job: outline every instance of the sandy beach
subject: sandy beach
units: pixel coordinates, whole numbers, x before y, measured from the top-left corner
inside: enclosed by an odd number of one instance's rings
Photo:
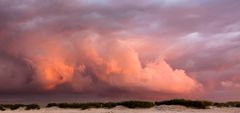
[[[11,110],[1,111],[1,113],[240,113],[240,108],[233,108],[235,107],[230,108],[222,107],[224,108],[219,108],[213,107],[209,109],[193,109],[180,106],[168,106],[162,105],[164,106],[153,107],[155,108],[143,109],[131,109],[123,107],[117,107],[110,109],[89,109],[85,110],[75,109],[69,109],[51,108],[43,108],[39,110],[31,110],[27,111],[23,109],[20,109],[12,111]]]

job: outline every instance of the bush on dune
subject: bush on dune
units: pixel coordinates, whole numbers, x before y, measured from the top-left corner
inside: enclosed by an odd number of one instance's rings
[[[153,102],[139,101],[124,101],[126,102],[121,102],[116,105],[119,105],[124,106],[128,108],[149,108],[154,107],[154,103]]]
[[[59,105],[56,103],[49,103],[49,105],[48,103],[46,107],[48,108],[53,107],[57,107]]]
[[[83,103],[79,104],[75,103],[73,104],[69,104],[68,106],[71,108],[80,108],[84,110],[84,109],[95,108],[101,108],[102,104],[100,103]],[[60,104],[60,106],[61,106],[61,105]],[[71,106],[69,106],[69,105],[70,105]]]
[[[30,104],[26,105],[22,104],[1,104],[0,106],[0,110],[7,110],[5,109],[15,110],[20,108],[25,107],[26,110],[36,109],[40,109],[40,106],[36,104]]]
[[[156,102],[138,101],[131,101],[117,102],[99,103],[50,103],[45,107],[51,107],[68,108],[79,108],[85,110],[83,109],[96,108],[112,108],[118,106],[123,106],[129,108],[150,108],[155,106],[156,105],[180,105],[188,107],[200,109],[204,109],[209,108],[209,106],[215,105],[211,102],[205,101],[196,101],[180,99],[174,99],[172,100]]]
[[[227,103],[219,103],[217,102],[213,104],[213,106],[220,107],[231,107],[231,105]]]
[[[13,110],[19,109],[20,107],[24,107],[24,105],[22,104],[2,104],[4,105],[0,105],[1,107]]]
[[[231,107],[240,107],[240,102],[227,102],[227,104]]]
[[[25,110],[35,110],[33,109],[38,110],[41,109],[39,108],[41,107],[37,104],[29,104],[24,106],[26,107]]]
[[[102,107],[102,104],[100,103],[57,103],[59,104],[55,103],[50,103],[45,107],[49,107],[47,108],[52,107],[67,108],[78,108],[83,109],[94,108],[98,108]]]
[[[4,108],[0,106],[0,111],[5,111],[7,109],[4,109]]]
[[[213,103],[208,101],[195,101],[191,100],[179,99],[175,99],[171,100],[158,102],[155,102],[156,105],[180,105],[188,107],[200,109],[204,109],[209,108],[209,106],[213,105]]]
[[[102,108],[110,108],[108,109],[113,108],[117,106],[117,103],[111,102],[107,102],[109,103],[104,103],[102,104]]]
[[[113,103],[115,102],[101,103],[57,103],[59,104],[55,103],[50,103],[45,107],[51,107],[68,108],[79,108],[85,110],[83,109],[96,108],[108,108],[108,109],[118,106],[124,106],[130,108],[149,108],[154,106],[154,103],[152,102],[135,101],[134,101],[124,101],[126,102],[121,102]]]
[[[46,106],[47,108],[52,107],[66,108],[70,108],[83,109],[81,110],[92,108],[109,108],[107,109],[113,108],[117,106],[123,106],[129,108],[150,108],[155,106],[164,105],[179,105],[188,107],[198,109],[206,109],[210,107],[210,106],[223,107],[240,107],[240,102],[234,102],[218,103],[206,101],[194,100],[176,99],[172,99],[174,100],[160,101],[156,102],[138,101],[130,101],[116,102],[98,103],[100,102],[94,103],[50,103]]]
[[[224,103],[214,103],[214,106],[219,107],[240,107],[240,102],[228,102]]]

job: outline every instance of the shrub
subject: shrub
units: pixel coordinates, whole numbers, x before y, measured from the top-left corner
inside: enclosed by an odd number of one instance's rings
[[[201,109],[205,109],[209,107],[210,105],[214,105],[213,104],[212,102],[204,101],[194,101],[190,100],[178,99],[174,99],[172,100],[157,102],[154,103],[157,105],[180,105],[193,108]]]
[[[124,106],[130,108],[150,108],[154,106],[154,103],[152,102],[138,101],[124,101],[126,102],[121,102],[116,105],[119,105]]]
[[[81,104],[81,109],[85,109],[94,108],[101,108],[102,107],[102,103],[85,103]]]
[[[231,107],[240,107],[240,102],[227,102],[226,104]]]
[[[115,107],[119,105],[124,106],[130,108],[149,108],[154,106],[154,103],[152,102],[135,101],[125,101],[127,102],[122,102],[116,103],[112,102],[104,103],[58,103],[60,104],[54,103],[50,103],[45,107],[53,107],[55,106],[61,108],[79,108],[85,110],[83,109],[96,108],[111,108]]]
[[[104,106],[104,104],[102,103],[69,103],[71,104],[67,103],[61,103],[59,104],[51,103],[47,105],[47,107],[51,107],[56,106],[60,108],[79,108],[83,109],[96,108],[100,108]]]
[[[24,106],[26,107],[25,110],[33,110],[31,109],[39,110],[40,108],[41,107],[37,104],[29,104]]]
[[[181,99],[174,99],[172,100],[163,101],[155,102],[137,101],[132,101],[116,102],[98,103],[50,103],[45,107],[52,107],[67,108],[76,108],[81,109],[98,108],[112,108],[118,106],[123,106],[129,108],[150,108],[155,106],[156,105],[180,105],[192,108],[203,109],[209,108],[209,106],[224,107],[240,107],[240,102],[235,102],[219,103],[215,103],[207,101],[197,101]]]
[[[40,106],[36,104],[31,104],[27,105],[21,104],[1,104],[0,106],[0,110],[5,110],[5,108],[8,109],[14,110],[18,109],[22,107],[25,107],[26,110],[35,109],[40,109]]]
[[[2,107],[7,108],[13,110],[15,110],[21,107],[25,107],[24,106],[23,104],[5,104],[1,105]]]
[[[59,105],[56,103],[50,103],[49,104],[48,103],[46,107],[48,108],[51,107],[57,107]]]
[[[1,105],[0,107],[0,111],[5,111],[5,110]]]
[[[108,109],[113,108],[117,106],[117,103],[109,102],[107,103],[103,103],[102,106],[104,108],[110,108]]]
[[[240,102],[235,102],[234,105],[234,107],[240,107]]]
[[[214,103],[213,106],[220,107],[231,107],[231,105],[227,103]]]

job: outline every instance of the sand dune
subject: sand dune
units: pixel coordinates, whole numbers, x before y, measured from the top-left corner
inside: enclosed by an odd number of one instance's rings
[[[218,108],[214,107],[209,109],[193,109],[180,106],[168,106],[162,105],[164,106],[160,106],[148,109],[130,109],[122,107],[118,107],[111,109],[89,109],[85,110],[75,109],[69,109],[51,108],[43,108],[39,110],[31,110],[27,111],[23,109],[19,109],[14,111],[9,110],[3,111],[0,112],[3,113],[240,113],[240,108]]]

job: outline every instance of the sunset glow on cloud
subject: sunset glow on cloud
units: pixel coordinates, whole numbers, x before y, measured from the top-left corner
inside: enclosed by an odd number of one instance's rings
[[[53,94],[64,96],[60,100],[70,100],[69,95],[75,95],[74,98],[97,99],[141,99],[150,100],[176,98],[207,99],[221,101],[239,99],[240,75],[240,14],[238,13],[240,2],[232,0],[214,0],[210,1],[204,0],[145,0],[133,1],[123,0],[119,1],[109,0],[74,0],[70,1],[60,0],[21,0],[0,0],[0,96],[0,101],[11,97],[8,95],[13,95],[18,99],[17,95],[30,95],[37,98]],[[80,95],[87,95],[87,98]]]

